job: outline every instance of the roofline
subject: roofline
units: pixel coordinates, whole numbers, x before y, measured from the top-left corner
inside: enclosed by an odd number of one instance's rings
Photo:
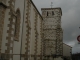
[[[30,0],[30,1],[35,8],[42,19],[43,21],[43,17],[42,16],[36,7],[32,0]]]
[[[62,44],[64,44],[72,48],[72,47],[64,43]]]
[[[41,10],[46,9],[62,9],[60,7],[57,7],[53,8],[41,8]]]

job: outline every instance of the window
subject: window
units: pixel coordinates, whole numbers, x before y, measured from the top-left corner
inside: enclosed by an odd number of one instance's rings
[[[54,11],[52,11],[52,17],[54,15]]]
[[[15,41],[19,41],[19,37],[20,27],[20,16],[21,18],[20,14],[20,10],[18,9],[17,8],[16,14],[15,25],[14,38]]]

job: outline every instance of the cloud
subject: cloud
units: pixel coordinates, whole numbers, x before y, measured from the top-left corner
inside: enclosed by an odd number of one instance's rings
[[[74,47],[76,43],[75,41],[71,41],[66,44],[71,45],[69,46]]]

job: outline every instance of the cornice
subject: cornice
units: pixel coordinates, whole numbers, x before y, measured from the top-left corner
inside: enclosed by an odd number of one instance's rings
[[[1,1],[0,4],[1,5],[6,8],[8,7],[3,3]]]

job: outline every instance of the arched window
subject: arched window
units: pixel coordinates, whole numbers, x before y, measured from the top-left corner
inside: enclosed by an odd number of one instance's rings
[[[21,17],[20,14],[21,16],[20,12],[19,7],[16,11],[16,15],[15,24],[15,30],[14,35],[15,41],[19,41],[19,37],[20,29],[20,21]]]

